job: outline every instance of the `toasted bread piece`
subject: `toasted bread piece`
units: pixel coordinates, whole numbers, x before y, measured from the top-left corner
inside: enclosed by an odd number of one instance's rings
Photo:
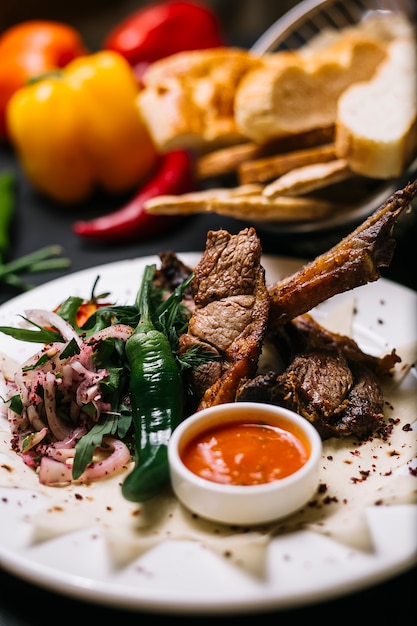
[[[258,143],[264,143],[280,137],[334,124],[336,119],[338,98],[347,87],[356,82],[370,79],[386,55],[387,44],[374,39],[352,34],[337,40],[334,44],[313,54],[304,55],[299,52],[286,52],[270,56],[263,67],[254,68],[247,73],[238,86],[235,98],[235,115],[237,126],[241,134]]]
[[[197,178],[202,179],[218,176],[236,171],[238,167],[242,162],[246,162],[248,158],[253,159],[262,154],[262,147],[252,142],[245,142],[212,151],[199,157],[197,160],[195,171]]]
[[[352,86],[343,93],[338,102],[335,141],[336,152],[339,157],[345,159],[353,171],[364,176],[385,179],[398,176],[403,172],[417,151],[417,42],[415,37],[402,37],[391,42],[388,48],[388,56],[371,81]]]
[[[315,163],[324,163],[335,159],[335,145],[333,143],[300,150],[296,150],[267,157],[249,160],[242,163],[238,168],[238,176],[241,184],[245,184],[253,182],[267,182],[273,179],[281,176],[294,169]]]
[[[178,195],[161,195],[146,201],[144,206],[146,211],[153,214],[165,214],[169,215],[178,214],[187,215],[197,213],[215,213],[240,219],[260,221],[300,221],[320,219],[338,208],[335,203],[308,197],[296,197],[282,196],[270,199],[262,195],[262,189],[256,185],[240,186],[234,189],[222,188]]]
[[[341,181],[345,180],[353,175],[346,161],[342,159],[334,160],[323,163],[315,163],[297,168],[287,172],[264,188],[263,193],[265,197],[272,198],[283,195],[290,196],[297,196],[310,193],[316,190]]]
[[[202,50],[181,52],[155,62],[149,66],[143,77],[144,89],[140,91],[137,100],[139,110],[159,151],[163,152],[180,148],[194,148],[198,151],[239,142],[244,138],[236,126],[234,115],[234,97],[237,86],[249,69],[263,63],[258,57],[243,49],[227,47]]]
[[[314,147],[318,150],[316,158],[312,156],[312,160],[319,160],[320,153],[325,161],[327,148],[325,144],[334,140],[334,126],[315,129],[310,131],[282,138],[276,141],[261,145],[250,142],[241,143],[211,151],[198,157],[195,170],[197,178],[202,179],[219,176],[233,172],[238,172],[242,184],[253,182],[265,182],[281,174],[281,169],[274,171],[274,165],[275,159],[279,161],[286,158],[287,153],[291,151],[302,151]],[[268,176],[264,172],[270,168],[272,173]]]

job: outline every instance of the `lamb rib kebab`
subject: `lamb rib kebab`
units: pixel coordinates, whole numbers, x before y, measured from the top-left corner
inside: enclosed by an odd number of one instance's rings
[[[194,298],[195,310],[189,321],[188,332],[180,337],[180,352],[188,351],[193,345],[199,343],[210,349],[217,358],[200,367],[191,382],[195,405],[190,410],[234,401],[238,384],[243,379],[252,378],[256,373],[260,354],[267,327],[269,308],[269,296],[265,281],[265,273],[261,263],[262,248],[254,228],[246,228],[234,236],[224,230],[208,232],[205,252],[194,270],[194,278],[191,284],[191,290]]]
[[[295,273],[269,287],[271,301],[268,325],[271,330],[288,322],[297,316],[307,312],[317,305],[335,295],[377,280],[380,276],[379,268],[390,266],[396,243],[392,235],[393,228],[400,214],[406,210],[417,193],[417,178],[403,188],[393,193],[382,206],[352,232],[327,252],[318,256]]]
[[[378,279],[380,267],[388,267],[396,245],[391,232],[399,215],[407,208],[417,192],[417,180],[394,194],[366,221],[327,253],[322,255],[288,278],[267,288],[261,260],[261,245],[254,229],[248,228],[233,236],[223,230],[208,232],[205,252],[194,271],[195,275],[191,288],[195,307],[189,323],[188,332],[180,336],[180,351],[186,351],[196,344],[201,344],[218,358],[200,367],[191,380],[193,405],[186,408],[189,412],[217,404],[249,399],[280,404],[297,410],[315,425],[323,438],[356,434],[361,440],[382,428],[383,397],[380,379],[401,359],[394,352],[380,359],[363,354],[353,340],[326,331],[305,314],[316,305],[334,295]],[[274,340],[281,355],[287,352],[284,371],[255,376],[265,338]]]

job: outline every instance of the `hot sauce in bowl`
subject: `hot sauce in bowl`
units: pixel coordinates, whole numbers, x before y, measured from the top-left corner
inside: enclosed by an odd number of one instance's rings
[[[205,518],[225,523],[243,525],[264,523],[286,516],[303,506],[314,493],[318,485],[318,474],[322,448],[321,440],[315,428],[305,419],[293,412],[274,405],[250,402],[221,404],[204,410],[184,420],[172,434],[168,450],[172,487],[179,500],[189,509]]]
[[[253,422],[249,414],[242,421],[218,424],[195,436],[184,448],[181,455],[182,461],[192,472],[205,479],[224,484],[243,485],[252,485],[266,483],[286,477],[301,468],[305,463],[310,453],[310,445],[305,436],[288,429],[262,422]]]

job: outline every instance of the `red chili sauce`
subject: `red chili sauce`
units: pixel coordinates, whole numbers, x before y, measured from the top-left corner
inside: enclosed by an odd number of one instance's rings
[[[245,486],[266,483],[281,479],[295,472],[304,465],[310,454],[310,445],[301,432],[291,432],[287,429],[254,420],[241,419],[242,421],[217,425],[197,435],[187,443],[182,452],[181,457],[186,467],[199,476],[213,482]]]

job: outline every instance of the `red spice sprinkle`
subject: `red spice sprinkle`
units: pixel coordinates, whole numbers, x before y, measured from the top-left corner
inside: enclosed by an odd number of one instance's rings
[[[412,429],[411,425],[412,424],[408,423],[406,424],[402,427],[402,430],[405,432],[411,431]]]

